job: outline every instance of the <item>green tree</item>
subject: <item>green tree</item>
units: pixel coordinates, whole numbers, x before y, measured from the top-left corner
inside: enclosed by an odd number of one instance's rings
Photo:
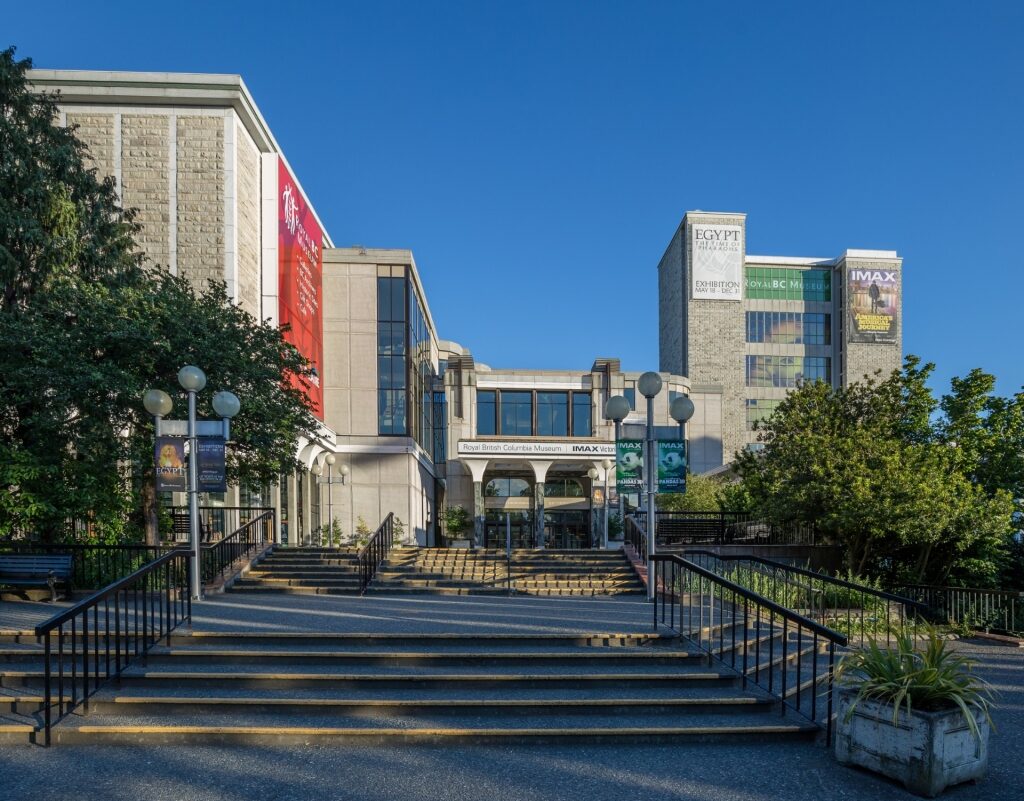
[[[940,437],[931,418],[938,406],[926,383],[933,369],[910,355],[903,368],[883,380],[869,379],[838,390],[822,382],[806,383],[788,396],[760,429],[763,451],[737,453],[737,468],[755,509],[769,519],[813,521],[825,538],[842,546],[848,569],[860,575],[882,576],[891,584],[906,582],[938,583],[953,580],[990,580],[998,571],[1010,531],[1013,507],[1011,495],[1002,488],[988,494],[962,470],[963,457]]]
[[[30,62],[15,61],[11,49],[0,56],[0,302],[0,428],[0,536],[19,529],[50,539],[64,535],[67,518],[88,519],[100,536],[110,540],[137,537],[144,526],[149,542],[159,537],[152,472],[153,426],[140,404],[143,391],[159,387],[174,396],[178,415],[186,406],[175,377],[180,366],[195,362],[208,373],[211,389],[231,389],[242,399],[242,410],[232,425],[233,442],[228,451],[228,479],[262,484],[293,468],[298,437],[311,435],[314,424],[306,397],[291,386],[290,377],[309,367],[277,328],[261,323],[230,301],[222,284],[198,292],[186,281],[145,263],[134,247],[132,214],[119,209],[111,180],[100,181],[83,163],[87,152],[71,130],[57,126],[54,101],[31,94],[24,76]],[[200,395],[199,416],[211,416],[209,391]]]
[[[685,493],[658,493],[655,499],[658,510],[665,511],[687,512],[700,511],[718,512],[723,510],[721,499],[721,486],[717,481],[702,475],[687,474]]]

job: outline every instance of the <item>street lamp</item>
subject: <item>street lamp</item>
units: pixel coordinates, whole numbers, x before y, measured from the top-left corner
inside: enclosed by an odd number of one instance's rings
[[[650,371],[641,375],[636,386],[647,400],[646,430],[647,452],[645,459],[647,478],[647,529],[648,545],[647,549],[648,575],[648,599],[653,602],[655,597],[653,557],[656,551],[656,520],[655,497],[656,465],[657,455],[653,421],[654,415],[654,399],[661,391],[663,383],[660,374]]]
[[[333,536],[333,491],[332,486],[335,481],[333,474],[333,467],[336,462],[336,456],[332,453],[328,453],[324,458],[324,463],[327,465],[328,473],[325,479],[322,475],[318,480],[318,483],[324,483],[328,485],[328,513],[329,539]],[[344,464],[339,468],[340,478],[339,483],[343,485],[347,482],[345,480],[350,472],[350,468]]]
[[[686,450],[686,441],[685,430],[686,422],[691,419],[695,411],[694,405],[691,399],[685,395],[681,395],[672,401],[670,408],[670,416],[680,425],[680,438],[684,445],[684,454],[687,458],[687,467],[688,465],[688,454]]]
[[[223,419],[218,423],[211,421],[196,421],[196,395],[206,387],[207,381],[205,373],[198,366],[186,365],[180,369],[177,376],[179,384],[188,394],[188,421],[167,421],[163,419],[173,409],[173,402],[168,394],[158,389],[150,389],[144,393],[143,404],[146,410],[155,417],[156,435],[181,436],[183,427],[188,443],[188,466],[187,487],[192,557],[191,595],[194,600],[200,600],[202,591],[199,512],[198,507],[198,458],[197,449],[198,427],[202,423],[204,436],[222,436],[226,442],[230,436],[230,419],[240,411],[240,401],[233,393],[226,391],[217,392],[213,398],[213,411]]]
[[[608,549],[609,528],[608,509],[609,475],[613,462],[608,459],[604,459],[601,464],[604,472],[604,497],[602,549]]]
[[[604,411],[606,419],[610,419],[614,421],[616,452],[617,459],[617,448],[621,435],[621,427],[623,420],[627,417],[631,410],[629,402],[625,397],[619,395],[608,398]],[[624,527],[624,499],[621,491],[618,495],[618,512],[620,521]]]
[[[594,485],[599,475],[599,471],[596,468],[592,467],[587,471],[587,475],[591,482],[590,487],[590,544],[592,548],[593,546],[595,525],[594,524],[593,514],[594,510]]]

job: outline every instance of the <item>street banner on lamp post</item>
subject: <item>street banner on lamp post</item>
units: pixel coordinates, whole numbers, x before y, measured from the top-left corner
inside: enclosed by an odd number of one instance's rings
[[[624,494],[639,492],[643,484],[643,449],[644,445],[642,440],[624,440],[617,441],[616,468],[616,486],[619,493]]]
[[[185,438],[177,437],[169,437],[161,436],[155,438],[155,459],[154,464],[157,492],[183,492],[187,491],[186,472]]]
[[[685,443],[680,441],[658,441],[658,491],[665,493],[684,493],[686,486],[686,460]]]
[[[197,480],[199,492],[210,492],[221,493],[227,491],[225,456],[225,441],[220,438],[199,438],[197,442]]]

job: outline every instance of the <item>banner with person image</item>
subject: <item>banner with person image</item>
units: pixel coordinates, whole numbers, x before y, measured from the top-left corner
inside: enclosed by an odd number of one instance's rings
[[[847,288],[849,315],[848,341],[866,343],[876,342],[893,343],[898,340],[899,288],[900,271],[887,269],[863,269],[851,268],[848,273]]]
[[[685,443],[681,441],[658,441],[658,473],[657,492],[662,493],[684,493],[686,486],[686,456]]]
[[[157,492],[186,492],[187,484],[185,444],[186,440],[181,437],[160,436],[155,439],[155,460],[154,464]]]
[[[643,484],[643,452],[644,444],[642,440],[618,440],[617,445],[616,472],[616,487],[618,492],[624,494],[639,492]]]

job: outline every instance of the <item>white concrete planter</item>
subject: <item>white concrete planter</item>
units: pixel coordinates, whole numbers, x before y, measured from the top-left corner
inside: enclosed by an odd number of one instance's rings
[[[976,740],[959,709],[936,712],[913,711],[909,714],[901,710],[898,726],[892,725],[892,705],[864,699],[857,704],[852,717],[847,721],[847,713],[857,693],[851,689],[838,689],[837,694],[837,715],[835,753],[840,764],[861,766],[902,782],[909,791],[922,796],[935,797],[949,786],[983,777],[987,770],[990,725],[981,711],[974,712],[981,736]]]

